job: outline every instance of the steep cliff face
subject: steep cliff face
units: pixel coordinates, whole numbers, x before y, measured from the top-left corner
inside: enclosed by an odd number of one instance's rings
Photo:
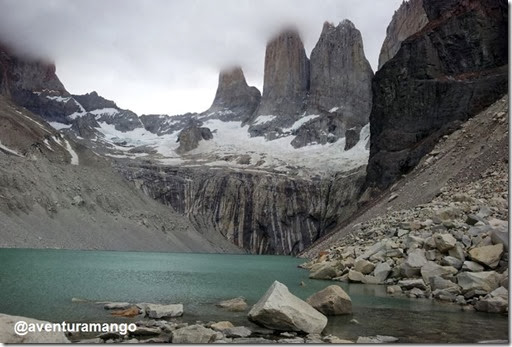
[[[248,87],[242,70],[239,66],[221,71],[219,75],[219,81],[217,91],[212,106],[202,114],[209,116],[215,116],[220,119],[232,121],[243,121],[249,118],[254,112],[260,103],[261,95],[259,91],[256,87]]]
[[[424,27],[428,22],[428,18],[423,6],[423,0],[409,0],[404,2],[394,14],[392,20],[387,29],[386,33],[386,37],[382,46],[379,58],[379,69],[388,61],[393,58],[400,48],[403,41]]]
[[[508,86],[508,74],[507,3],[503,0],[466,0],[441,2],[432,0],[424,0],[424,8],[430,21],[423,29],[403,42],[397,54],[378,71],[373,81],[373,105],[370,122],[371,126],[371,144],[368,168],[368,186],[384,189],[414,167],[424,155],[430,151],[441,136],[454,130],[460,121],[466,120],[494,102],[506,93]]]
[[[297,31],[293,30],[286,30],[270,41],[267,45],[266,49],[264,73],[264,82],[262,98],[258,109],[255,115],[294,115],[299,113],[303,109],[309,87],[309,61],[306,55],[302,41]]]
[[[312,113],[319,112],[327,112],[333,109],[343,118],[350,118],[359,121],[361,125],[367,124],[371,108],[371,81],[374,75],[371,67],[364,54],[362,38],[361,34],[349,20],[345,20],[336,27],[329,23],[325,23],[319,40],[312,52],[310,61],[311,71],[311,77],[310,94],[308,100],[308,108]]]
[[[294,179],[283,175],[201,168],[147,166],[119,167],[123,175],[150,196],[188,216],[194,226],[202,233],[219,233],[236,245],[255,254],[296,254],[333,228],[355,211],[355,198],[359,193],[364,181],[364,168],[327,179],[310,180]]]
[[[62,121],[67,115],[80,110],[79,106],[72,102],[68,102],[70,95],[57,77],[55,65],[44,61],[18,57],[7,47],[0,43],[0,92],[5,96],[10,98],[17,104],[25,107],[35,113],[40,115],[49,120],[58,120]]]

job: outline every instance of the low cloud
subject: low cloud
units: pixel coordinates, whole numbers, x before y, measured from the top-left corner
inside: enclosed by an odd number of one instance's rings
[[[220,0],[213,1],[197,0],[0,0],[0,40],[14,46],[20,53],[54,60],[57,66],[57,74],[71,93],[84,93],[95,90],[104,96],[117,102],[120,107],[129,108],[140,114],[155,113],[179,114],[189,111],[202,111],[208,108],[214,97],[219,69],[232,64],[242,65],[249,84],[262,88],[265,47],[267,41],[285,26],[294,25],[299,29],[309,56],[319,36],[325,20],[338,24],[346,18],[351,20],[362,33],[366,55],[375,71],[387,25],[402,0]]]

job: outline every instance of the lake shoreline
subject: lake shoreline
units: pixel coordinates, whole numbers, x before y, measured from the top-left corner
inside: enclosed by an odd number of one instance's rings
[[[206,330],[211,322],[229,321],[236,327],[243,326],[253,330],[258,328],[246,318],[250,308],[259,301],[275,280],[284,283],[292,294],[303,300],[333,284],[339,284],[352,299],[353,307],[351,315],[330,317],[320,339],[334,340],[338,338],[356,341],[360,337],[381,335],[397,337],[400,342],[474,342],[499,338],[504,339],[508,336],[508,317],[474,312],[462,312],[458,306],[439,304],[429,300],[389,297],[386,292],[386,286],[355,284],[309,279],[308,272],[298,267],[303,261],[294,257],[209,254],[126,252],[0,249],[0,262],[5,265],[0,269],[0,277],[5,280],[0,283],[0,312],[11,315],[29,317],[52,322],[133,322],[142,321],[141,326],[152,329],[159,328],[153,324],[182,324],[195,325],[199,320]],[[183,316],[158,323],[161,319],[145,317],[123,318],[110,316],[112,312],[96,302],[122,302],[130,303],[183,304]],[[247,307],[244,312],[230,312],[215,305],[221,301],[240,297],[246,297]],[[297,338],[271,333],[267,337],[273,339]],[[247,338],[266,338],[260,333],[254,333]],[[471,326],[487,326],[485,330],[470,329]],[[298,338],[308,338],[299,334]]]

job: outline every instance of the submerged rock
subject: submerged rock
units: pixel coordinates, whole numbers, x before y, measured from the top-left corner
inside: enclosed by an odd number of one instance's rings
[[[219,321],[221,322],[217,322],[210,325],[210,328],[215,330],[218,331],[222,331],[226,329],[233,328],[234,328],[234,326],[231,322],[227,321]]]
[[[237,297],[237,298],[226,300],[219,302],[216,306],[226,309],[229,311],[236,312],[242,312],[246,310],[248,306],[247,302],[246,302],[245,298],[241,297]]]
[[[327,324],[327,318],[307,303],[290,293],[287,287],[282,283],[275,281],[260,300],[252,307],[248,315],[249,320],[268,328],[271,329],[287,331],[302,331],[308,333],[321,333]]]

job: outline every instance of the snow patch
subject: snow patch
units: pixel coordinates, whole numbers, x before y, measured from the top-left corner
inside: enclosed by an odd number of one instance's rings
[[[271,121],[275,119],[277,117],[273,115],[261,115],[254,121],[253,125],[258,125],[266,123]]]
[[[334,107],[330,109],[329,112],[330,113],[336,112],[339,108],[340,110],[340,107]]]
[[[48,139],[45,138],[43,142],[44,142],[45,146],[46,145],[49,150],[53,152],[54,151],[51,146],[48,140]]]
[[[70,125],[58,122],[49,122],[50,126],[52,126],[54,129],[59,130],[71,128],[72,125]]]
[[[24,157],[24,156],[20,154],[16,151],[10,148],[9,148],[1,143],[1,140],[0,142],[0,149],[4,151],[19,157]]]
[[[314,119],[319,117],[319,115],[309,115],[304,117],[303,117],[298,120],[289,128],[283,129],[284,132],[290,132],[294,131],[298,129],[303,125]]]
[[[68,118],[73,119],[77,119],[75,118],[81,117],[87,114],[86,110],[84,108],[76,99],[72,98],[72,99],[77,106],[79,107],[80,111],[75,112],[68,116]]]
[[[119,110],[118,110],[114,108],[105,108],[101,109],[97,109],[89,112],[92,114],[96,116],[101,115],[101,116],[105,115],[108,116],[112,116],[116,115],[120,113]]]
[[[71,156],[71,164],[74,165],[79,165],[79,158],[77,154],[73,149],[69,143],[66,139],[61,140],[64,142],[64,146]]]
[[[46,96],[46,98],[51,100],[63,103],[67,103],[71,98],[72,97],[53,96]]]

